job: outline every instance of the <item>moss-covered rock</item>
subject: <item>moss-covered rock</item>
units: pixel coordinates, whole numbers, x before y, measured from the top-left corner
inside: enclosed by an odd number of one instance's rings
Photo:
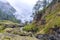
[[[0,40],[34,40],[32,39],[37,40],[39,40],[37,38],[33,37],[25,36],[21,36],[12,34],[4,33],[5,34],[0,33]]]

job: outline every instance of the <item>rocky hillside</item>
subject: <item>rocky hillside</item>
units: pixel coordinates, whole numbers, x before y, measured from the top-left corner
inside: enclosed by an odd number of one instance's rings
[[[40,32],[41,34],[50,33],[49,30],[50,32],[50,28],[59,27],[60,27],[60,8],[59,4],[60,6],[60,2],[56,2],[54,3],[52,2],[47,8],[46,6],[45,13],[42,12],[42,15],[40,19],[38,18],[37,17],[38,21],[36,20],[37,21],[37,25],[41,27],[40,30],[41,28]],[[39,14],[39,13],[38,12],[38,14]],[[41,14],[41,13],[40,12],[40,14]],[[38,16],[38,15],[37,14],[37,16]]]
[[[48,7],[45,8],[45,12],[43,13],[43,9],[42,12],[41,11],[38,13],[37,17],[39,16],[39,14],[41,14],[39,18],[37,18],[37,20],[36,20],[36,25],[37,25],[37,27],[38,27],[39,31],[37,32],[37,34],[40,34],[40,36],[38,35],[37,38],[41,39],[42,40],[43,39],[43,40],[60,40],[60,36],[59,35],[60,35],[60,6],[59,6],[60,5],[60,1],[58,0],[58,1],[56,0],[56,1],[54,0],[52,2],[51,4],[48,5]],[[55,1],[55,2],[54,2]],[[42,13],[42,14],[41,13]],[[42,15],[42,16],[41,16]],[[39,19],[40,18],[40,19]],[[42,35],[41,35],[42,34]]]
[[[35,16],[33,22],[30,24],[25,26],[24,30],[33,32],[33,33],[38,36],[35,36],[41,40],[60,40],[60,35],[59,37],[60,33],[60,0],[53,0],[48,6],[43,9],[44,10],[38,11],[38,12]]]
[[[0,40],[34,40],[32,39],[37,40],[39,40],[33,37],[26,36],[22,36],[11,34],[6,34],[8,33],[1,34],[0,32]]]
[[[24,24],[23,23],[19,23],[19,22],[15,17],[13,14],[17,11],[10,5],[10,4],[5,2],[5,3],[1,1],[0,2],[0,40],[34,40],[32,39],[37,40],[39,40],[37,38],[33,37],[33,34],[29,32],[23,31]]]
[[[44,9],[37,12],[32,23],[28,25],[26,25],[24,29],[28,31],[32,31],[36,30],[37,27],[38,29],[40,34],[49,34],[50,32],[50,30],[51,28],[60,27],[60,8],[59,4],[60,6],[60,1],[58,0],[59,1],[55,0],[56,1],[53,0],[49,5],[44,8]],[[29,29],[28,30],[28,28],[29,28]]]
[[[3,7],[4,9],[1,9],[1,11],[0,11],[1,13],[0,13],[1,14],[1,20],[0,20],[0,38],[1,40],[60,40],[60,0],[54,0],[48,5],[46,7],[44,7],[44,9],[37,12],[36,15],[35,15],[34,20],[32,21],[32,23],[25,25],[24,26],[14,22],[14,21],[13,22],[9,19],[7,17],[11,18],[9,16],[11,16],[12,14],[10,15],[10,12],[12,13],[10,7],[9,6],[7,12],[2,11],[5,10],[6,11],[5,9],[5,7]],[[13,12],[14,14],[15,11],[12,9]],[[5,14],[8,16],[6,17]],[[12,19],[15,18],[14,16]],[[5,17],[2,16],[4,15]],[[6,4],[9,5],[9,4]],[[7,12],[9,12],[7,13]],[[5,19],[3,20],[3,19]],[[6,5],[5,6],[6,6]],[[9,10],[9,11],[8,10]],[[9,13],[9,14],[8,13]],[[9,15],[9,16],[8,15]],[[6,19],[7,18],[7,19]],[[15,19],[14,20],[15,20]],[[10,21],[9,20],[10,20]],[[37,39],[38,38],[38,39]]]
[[[27,32],[22,30],[23,25],[16,23],[6,20],[2,20],[4,21],[0,20],[0,40],[34,40],[32,39],[37,40],[39,40],[37,38],[33,37],[31,33]]]

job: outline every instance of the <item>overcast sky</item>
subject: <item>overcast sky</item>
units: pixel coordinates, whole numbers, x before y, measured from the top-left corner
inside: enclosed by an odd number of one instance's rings
[[[22,21],[25,20],[26,22],[27,20],[32,20],[32,18],[30,16],[33,14],[31,13],[34,5],[36,3],[37,0],[7,0],[18,11],[15,13],[15,15],[18,15],[16,16],[18,19],[21,19]],[[3,1],[3,0],[2,0]],[[4,1],[5,1],[5,0]]]
[[[32,14],[32,10],[37,1],[38,0],[0,0],[1,1],[7,2],[8,1],[11,5],[12,6],[16,9],[17,12],[15,14],[17,18],[22,20],[22,21],[26,20],[25,21],[29,20],[28,21],[33,19],[30,17]],[[41,1],[42,1],[43,0],[41,0]]]
[[[16,9],[17,12],[15,14],[17,18],[22,20],[22,21],[26,20],[25,21],[33,20],[32,19],[30,16],[32,15],[32,10],[37,0],[0,0],[0,1],[7,2],[8,1],[11,5],[12,6]]]

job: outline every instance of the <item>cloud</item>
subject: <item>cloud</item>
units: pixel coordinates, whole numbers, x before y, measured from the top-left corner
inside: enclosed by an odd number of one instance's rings
[[[14,14],[16,15],[18,19],[24,20],[28,20],[28,21],[33,18],[29,17],[32,15],[31,11],[32,13],[32,9],[37,0],[6,0],[18,11]]]
[[[18,11],[13,15],[16,15],[17,19],[21,19],[22,21],[27,20],[25,21],[29,20],[27,21],[32,20],[32,17],[30,17],[32,14],[32,9],[37,0],[0,0],[0,1],[7,2],[7,1]],[[39,1],[44,1],[42,0],[41,0]],[[51,3],[51,0],[50,1]]]
[[[8,2],[5,0],[0,0],[0,1],[4,2]]]

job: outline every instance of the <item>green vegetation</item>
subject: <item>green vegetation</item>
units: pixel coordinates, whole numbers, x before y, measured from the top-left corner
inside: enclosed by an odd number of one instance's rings
[[[36,22],[38,23],[33,23],[29,24],[24,27],[24,30],[28,31],[35,30],[35,32],[37,27],[37,30],[40,30],[36,33],[39,34],[46,34],[50,33],[50,28],[54,28],[56,24],[58,28],[59,26],[60,28],[60,5],[59,7],[60,4],[58,3],[56,4],[52,4],[54,5],[49,4],[47,8],[46,6],[45,12],[47,13],[44,13],[44,9],[38,12],[38,14],[41,13],[43,13],[43,16],[41,18],[43,19],[44,16],[44,18],[46,21],[47,22],[43,25],[39,24],[41,25],[35,26],[38,24],[40,23],[37,21]],[[39,15],[34,15],[37,16]],[[39,19],[38,17],[37,19]],[[41,21],[41,20],[40,19],[40,21]]]
[[[45,23],[44,28],[42,28],[42,31],[41,29],[39,33],[41,34],[45,34],[49,33],[51,27],[52,28],[55,26],[53,25],[58,25],[56,26],[60,27],[60,15],[59,17],[60,13],[60,7],[59,9],[60,5],[59,7],[60,4],[57,4],[57,6],[55,6],[56,8],[51,10],[50,13],[47,13],[49,14],[45,16],[46,21],[46,25]]]
[[[0,9],[0,20],[7,20],[19,23],[19,22],[15,17],[13,14],[14,13],[8,13],[8,14],[2,11],[2,9]]]
[[[20,24],[18,23],[19,21],[15,17],[14,15],[11,16],[11,15],[9,15],[5,13],[5,14],[0,10],[0,13],[1,15],[0,15],[0,33],[10,33],[9,37],[5,37],[3,40],[10,40],[12,37],[10,38],[10,36],[12,36],[12,35],[15,36],[16,34],[18,37],[21,38],[20,36],[31,36],[32,37],[35,36],[36,34],[50,34],[51,33],[52,28],[55,28],[58,27],[59,28],[60,27],[60,6],[59,6],[60,4],[58,3],[57,4],[53,4],[53,5],[52,4],[49,4],[47,7],[45,7],[46,5],[44,6],[43,10],[40,11],[37,11],[37,13],[36,14],[35,17],[36,17],[36,20],[34,19],[34,21],[31,23],[30,24],[27,24],[27,21],[24,27],[20,27]],[[13,34],[11,35],[11,34]],[[33,34],[35,34],[33,35]],[[15,38],[14,39],[15,40]],[[55,31],[54,31],[55,32]],[[38,36],[39,36],[39,35]],[[23,38],[23,37],[22,37]],[[30,38],[30,37],[29,37]],[[28,38],[27,39],[28,39]],[[32,40],[33,40],[33,39]]]
[[[3,31],[7,28],[18,27],[19,27],[19,24],[17,23],[11,22],[13,21],[4,20],[0,20],[0,33],[5,32]]]
[[[38,27],[33,23],[26,25],[23,30],[27,31],[36,32],[38,29]]]

